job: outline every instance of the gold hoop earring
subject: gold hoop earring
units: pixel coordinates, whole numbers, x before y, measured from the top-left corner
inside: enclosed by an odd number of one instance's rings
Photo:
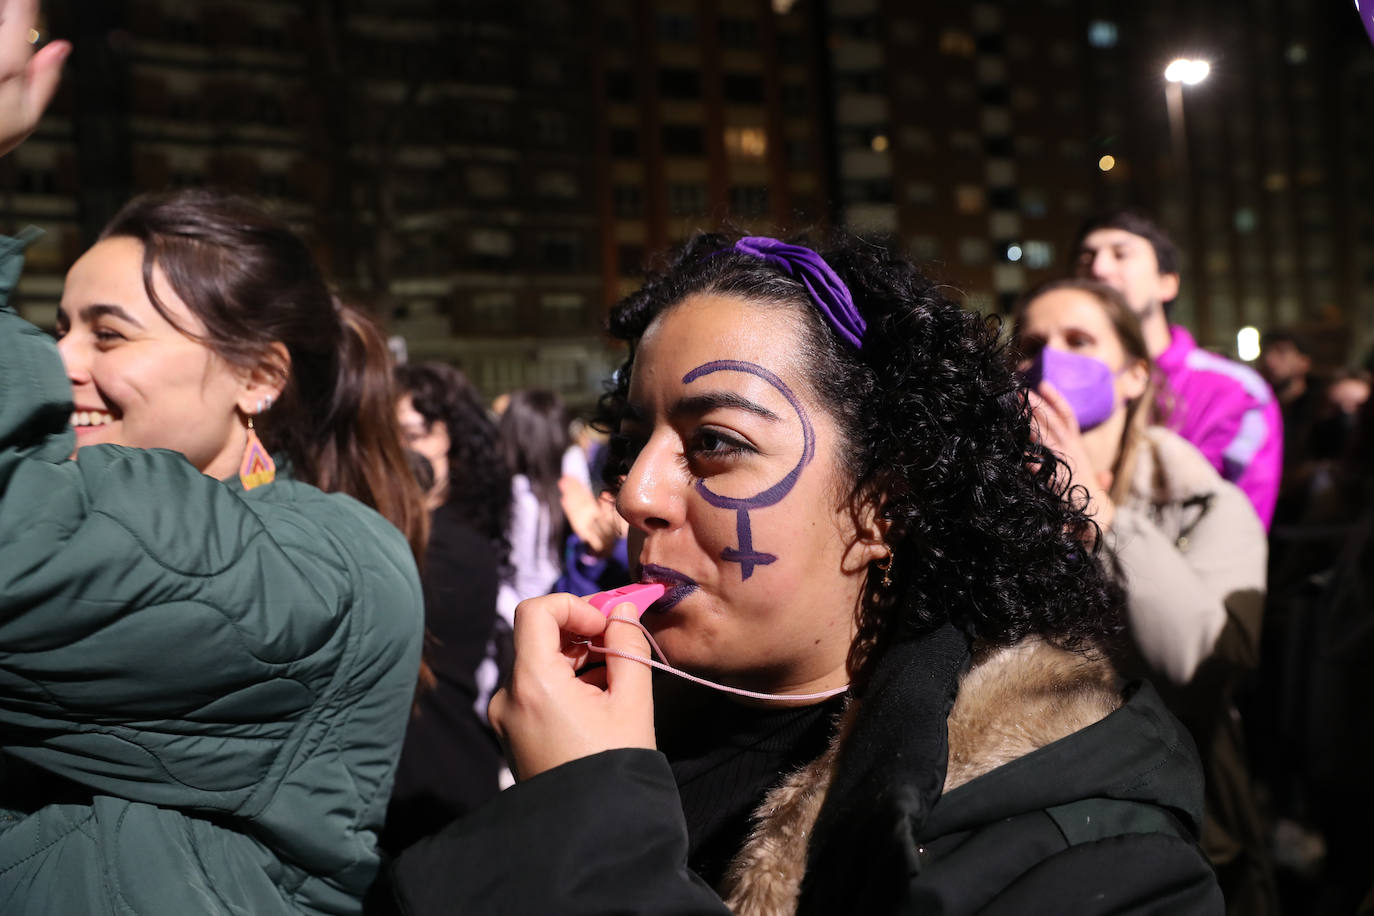
[[[884,588],[889,588],[892,583],[890,572],[892,566],[894,555],[890,548],[885,557],[880,561],[876,561],[875,566],[884,574],[880,584]]]

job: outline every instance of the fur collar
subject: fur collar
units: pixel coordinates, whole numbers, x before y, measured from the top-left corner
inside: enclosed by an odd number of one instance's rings
[[[1093,724],[1115,710],[1121,701],[1110,665],[1100,658],[1087,658],[1050,646],[1039,639],[1028,639],[1015,646],[979,654],[962,680],[948,722],[949,757],[945,793],[1011,761]],[[796,912],[810,835],[835,771],[836,760],[863,706],[855,701],[846,707],[830,748],[770,792],[755,814],[755,827],[732,863],[724,885],[727,906],[738,916],[772,916]]]

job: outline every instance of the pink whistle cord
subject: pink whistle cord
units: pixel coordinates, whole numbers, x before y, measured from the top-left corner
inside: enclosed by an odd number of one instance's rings
[[[763,700],[789,700],[793,701],[820,700],[836,696],[848,690],[848,685],[817,693],[797,695],[779,695],[756,692],[717,683],[690,674],[675,668],[666,663],[666,656],[646,627],[639,620],[617,616],[609,616],[607,622],[619,622],[632,624],[640,629],[647,639],[653,651],[662,661],[591,644],[589,640],[579,640],[592,651],[637,662],[677,676],[702,686],[748,698]]]

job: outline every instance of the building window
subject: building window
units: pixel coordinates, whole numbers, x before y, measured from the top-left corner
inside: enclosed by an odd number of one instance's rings
[[[1048,196],[1043,190],[1035,188],[1023,188],[1019,193],[1023,215],[1032,218],[1044,218],[1048,212]]]
[[[1027,240],[1023,246],[1025,267],[1032,269],[1042,269],[1050,267],[1053,263],[1054,251],[1053,246],[1050,242],[1041,240]]]
[[[687,43],[694,42],[697,37],[696,22],[690,14],[663,12],[658,14],[658,34],[660,39],[666,42],[678,42]]]
[[[967,266],[984,266],[989,263],[991,256],[990,244],[986,239],[977,237],[965,237],[960,239],[959,246],[959,256],[962,263]]]
[[[899,137],[900,148],[906,152],[924,154],[934,153],[934,141],[931,131],[925,128],[907,126],[902,128]]]
[[[544,232],[537,235],[536,244],[538,266],[546,271],[565,272],[580,270],[582,264],[582,245],[578,236],[569,232]]]
[[[981,146],[977,134],[969,131],[954,131],[948,135],[948,141],[951,152],[962,155],[977,156],[981,151]]]
[[[727,155],[738,159],[761,160],[767,155],[767,131],[762,127],[729,127],[725,129],[724,142]]]
[[[1116,23],[1108,20],[1096,20],[1090,23],[1088,30],[1088,42],[1092,47],[1102,49],[1112,48],[1116,46],[1118,41],[1118,29]]]
[[[907,185],[906,190],[907,203],[918,206],[925,206],[934,203],[936,196],[936,191],[933,185],[927,182],[912,182]]]
[[[630,71],[621,69],[607,71],[605,78],[607,96],[611,101],[627,102],[634,101],[636,94],[636,84]]]
[[[803,169],[809,168],[813,163],[811,144],[803,139],[789,139],[786,146],[788,163],[792,168]]]
[[[916,262],[920,263],[933,261],[940,256],[940,243],[937,237],[930,235],[913,236],[910,241],[911,254]]]
[[[704,149],[702,132],[699,127],[684,125],[667,125],[662,128],[662,140],[665,154],[671,156],[698,156],[702,154]]]
[[[700,98],[701,92],[699,71],[684,69],[663,69],[659,75],[659,84],[660,94],[665,98],[681,100],[687,100]]]
[[[810,115],[814,109],[814,103],[808,86],[801,84],[783,84],[781,91],[781,98],[784,111],[790,115]]]
[[[544,198],[564,200],[570,200],[577,197],[580,189],[576,175],[571,172],[563,170],[545,170],[536,174],[534,182],[534,189],[537,196]]]
[[[508,260],[514,253],[514,236],[510,231],[502,229],[480,228],[468,232],[468,249],[480,262],[503,261]]]
[[[962,102],[973,102],[976,96],[975,86],[972,82],[967,80],[951,79],[946,82],[946,92],[951,101]]]
[[[586,296],[576,293],[545,293],[540,298],[540,316],[547,330],[568,331],[580,328],[586,307]]]
[[[515,330],[517,310],[515,294],[507,292],[477,293],[471,300],[471,312],[473,325],[476,330],[494,332]]]
[[[704,214],[708,208],[708,198],[706,186],[698,183],[674,183],[669,185],[668,192],[670,213],[675,216],[695,216]]]
[[[1019,207],[1017,190],[1014,186],[993,187],[988,193],[987,202],[992,209],[1003,211],[1016,211]]]
[[[945,29],[942,33],[939,40],[939,48],[941,53],[953,56],[972,58],[975,54],[976,46],[972,35],[965,31],[957,29]]]
[[[619,158],[634,158],[638,153],[638,132],[632,128],[612,128],[610,132],[610,141],[612,156]]]
[[[475,198],[487,200],[509,197],[510,191],[509,174],[506,169],[497,166],[473,165],[466,168],[466,182],[469,194]]]
[[[642,195],[640,187],[627,185],[619,185],[613,188],[614,209],[617,217],[624,219],[636,219],[642,216]]]
[[[730,189],[729,194],[730,209],[733,214],[745,218],[754,218],[761,217],[767,214],[769,205],[768,190],[765,185],[738,185]]]
[[[561,145],[566,143],[568,139],[567,118],[563,112],[541,111],[534,113],[534,132],[536,141],[544,145]]]
[[[727,73],[724,77],[724,96],[726,100],[731,102],[756,104],[762,102],[764,97],[764,89],[762,77],[756,74],[734,73]]]
[[[846,203],[892,203],[892,191],[888,179],[876,178],[864,180],[850,180],[843,183],[843,198]]]
[[[728,48],[747,49],[752,48],[757,44],[758,34],[756,21],[752,19],[728,18],[722,18],[719,22],[719,32],[722,45]]]
[[[956,209],[960,213],[966,215],[974,215],[980,213],[985,209],[986,201],[984,189],[977,185],[960,185],[955,187],[954,192]]]
[[[641,245],[622,244],[617,246],[618,275],[628,277],[639,276],[643,273],[644,265],[644,249]]]

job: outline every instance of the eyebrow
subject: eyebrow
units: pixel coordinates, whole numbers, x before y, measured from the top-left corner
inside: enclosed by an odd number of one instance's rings
[[[670,417],[676,419],[686,416],[699,416],[717,409],[733,409],[742,410],[771,421],[779,421],[779,416],[771,410],[732,392],[726,391],[712,391],[685,397],[674,403],[668,411]]]
[[[92,304],[78,309],[78,315],[83,321],[88,323],[103,316],[110,316],[127,322],[141,328],[143,327],[142,323],[121,306],[112,304]]]

